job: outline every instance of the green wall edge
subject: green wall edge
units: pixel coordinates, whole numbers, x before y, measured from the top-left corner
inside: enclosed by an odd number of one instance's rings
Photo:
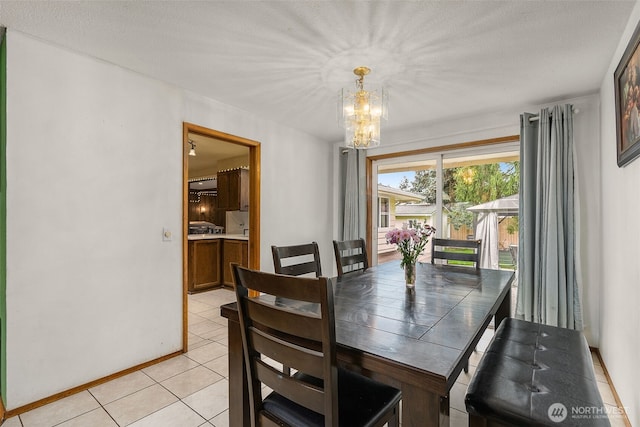
[[[6,28],[0,26],[0,139],[0,322],[1,326],[0,335],[0,396],[6,408],[6,295],[6,87]]]

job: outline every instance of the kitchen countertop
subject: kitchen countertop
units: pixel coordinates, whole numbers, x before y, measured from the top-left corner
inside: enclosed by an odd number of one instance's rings
[[[249,241],[249,236],[241,234],[188,234],[188,241],[194,240],[217,239],[242,240]]]

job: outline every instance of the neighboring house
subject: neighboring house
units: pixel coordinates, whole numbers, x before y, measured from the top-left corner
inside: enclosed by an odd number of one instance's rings
[[[427,224],[433,226],[436,210],[436,205],[427,203],[405,204],[404,203],[396,206],[396,214],[395,212],[396,221],[409,224],[409,226],[417,224]]]
[[[382,254],[392,252],[396,249],[395,245],[388,244],[386,240],[385,235],[390,229],[403,227],[403,222],[408,223],[408,219],[418,219],[420,215],[409,218],[405,216],[406,206],[413,206],[406,202],[420,202],[424,199],[422,195],[379,184],[378,185],[378,255]],[[415,206],[421,206],[417,203]]]
[[[421,194],[414,193],[384,185],[378,184],[378,228],[384,228],[395,227],[396,215],[396,206],[401,202],[421,202],[424,198]]]
[[[388,228],[378,228],[378,262],[383,263],[395,259],[399,259],[400,255],[396,250],[396,245],[391,245],[386,242],[385,234],[391,228],[396,227],[400,228],[404,226],[413,227],[419,224],[422,225],[426,224],[434,226],[436,206],[432,204],[424,203],[403,203],[396,204],[393,219],[393,225]],[[427,262],[430,260],[430,244],[428,244],[418,261]]]

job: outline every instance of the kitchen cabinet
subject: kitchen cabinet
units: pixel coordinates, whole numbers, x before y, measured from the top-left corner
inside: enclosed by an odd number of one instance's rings
[[[217,201],[219,210],[233,210],[247,211],[249,207],[249,171],[246,169],[235,169],[231,170],[218,172],[217,177]]]
[[[233,272],[231,266],[232,263],[237,263],[248,268],[248,241],[244,240],[237,240],[225,239],[223,246],[223,260],[222,265],[223,273],[223,277],[222,281],[224,285],[233,286],[234,283],[233,278]]]
[[[188,242],[188,292],[191,293],[209,289],[213,287],[220,286],[221,280],[220,256],[221,250],[221,239],[207,239],[205,240],[194,240]]]

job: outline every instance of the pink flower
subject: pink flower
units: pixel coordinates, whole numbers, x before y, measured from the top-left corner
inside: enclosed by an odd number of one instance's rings
[[[411,264],[415,263],[427,244],[429,236],[435,232],[436,229],[426,224],[423,228],[417,229],[395,229],[391,230],[385,234],[386,239],[388,243],[397,245],[399,251],[402,255],[401,267],[407,264]]]

